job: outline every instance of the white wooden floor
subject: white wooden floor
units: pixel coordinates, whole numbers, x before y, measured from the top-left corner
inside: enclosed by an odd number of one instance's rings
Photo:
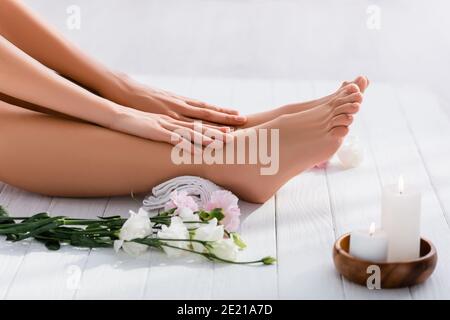
[[[305,172],[291,180],[270,200],[262,206],[243,203],[242,207],[245,217],[241,232],[249,246],[242,259],[274,254],[278,259],[278,265],[268,267],[226,266],[200,260],[173,260],[153,251],[136,259],[105,249],[89,250],[66,247],[56,252],[48,252],[43,245],[37,242],[11,243],[0,240],[0,298],[7,299],[25,298],[54,299],[142,299],[179,298],[194,299],[239,298],[374,299],[421,299],[450,298],[450,167],[450,123],[432,92],[413,87],[394,87],[375,82],[367,92],[363,107],[352,128],[352,133],[358,135],[363,142],[366,158],[360,167],[344,171],[334,161],[328,169]],[[422,234],[433,241],[439,253],[438,267],[432,277],[424,285],[396,290],[369,290],[346,281],[335,271],[331,257],[331,248],[336,237],[355,228],[365,228],[373,221],[379,222],[381,185],[395,181],[399,174],[403,174],[407,183],[417,184],[423,191]],[[326,94],[337,87],[338,83],[282,81],[282,80],[139,77],[144,81],[184,94],[222,105],[237,107],[245,113],[255,112],[289,102],[302,100]],[[15,215],[26,215],[48,210],[52,215],[65,215],[83,217],[93,217],[101,215],[126,214],[128,210],[138,208],[140,204],[129,198],[75,199],[50,198],[28,193],[6,185],[1,185],[0,204],[5,206]]]

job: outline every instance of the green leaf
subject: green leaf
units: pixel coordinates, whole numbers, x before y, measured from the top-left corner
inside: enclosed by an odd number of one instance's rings
[[[60,249],[60,242],[56,240],[47,240],[45,243],[46,248],[49,250],[55,251]]]
[[[2,228],[0,228],[0,234],[6,235],[9,234],[25,234],[35,230],[40,227],[50,223],[57,220],[61,218],[62,217],[55,217],[53,218],[49,218],[33,222],[27,223],[14,224],[14,225],[8,227]]]
[[[35,222],[41,220],[50,218],[50,217],[47,212],[43,212],[34,215],[29,218],[24,220],[21,222],[22,224],[27,223]]]
[[[111,216],[103,217],[99,216],[98,218],[102,220],[114,220],[121,219],[121,216],[117,215],[113,216]]]
[[[210,213],[210,219],[216,218],[219,222],[220,221],[226,216],[223,213],[223,212],[222,208],[214,208]]]
[[[241,250],[246,248],[247,246],[243,241],[238,233],[234,232],[230,233],[230,236],[233,241]]]
[[[16,241],[20,241],[30,237],[32,237],[56,228],[60,226],[62,222],[60,222],[58,221],[54,220],[44,225],[40,226],[33,230],[27,233],[20,235]],[[49,219],[47,220],[52,220],[53,218]]]
[[[20,235],[14,234],[8,234],[6,238],[7,241],[16,241],[19,236]]]
[[[201,211],[198,212],[198,214],[202,221],[207,221],[209,217],[209,213],[206,211],[201,210]]]
[[[9,215],[5,208],[4,207],[0,205],[0,217],[5,218],[9,217]],[[12,219],[2,219],[0,222],[0,224],[13,224],[16,222]]]
[[[202,221],[208,221],[214,219],[212,218],[216,218],[219,222],[220,221],[225,217],[221,208],[215,208],[209,212],[202,210],[198,212],[198,214]]]

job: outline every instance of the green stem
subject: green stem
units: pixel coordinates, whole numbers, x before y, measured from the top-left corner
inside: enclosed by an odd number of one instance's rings
[[[138,242],[135,240],[144,241],[147,239],[148,239],[151,241],[170,241],[177,242],[175,241],[182,242],[193,242],[200,243],[204,245],[205,245],[209,242],[207,241],[198,240],[192,239],[172,239],[154,238],[143,238],[139,239],[135,239],[131,240],[134,242]],[[144,242],[139,242],[144,244],[146,243]]]
[[[223,262],[232,264],[236,264],[240,265],[245,264],[250,264],[263,263],[262,259],[251,261],[234,261],[221,258],[211,253],[198,252],[198,251],[182,248],[181,248],[164,243],[161,243],[161,246],[169,247],[171,248],[180,250],[196,254],[201,255],[207,258],[209,258]]]
[[[99,220],[89,219],[64,219],[64,225],[88,225],[96,223],[98,223],[106,225],[109,223],[116,222],[123,220],[124,223],[126,219],[122,219],[112,220],[111,221],[98,219]]]

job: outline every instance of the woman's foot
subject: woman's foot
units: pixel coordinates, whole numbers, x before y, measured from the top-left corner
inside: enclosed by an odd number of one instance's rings
[[[272,196],[284,183],[294,176],[310,168],[315,164],[328,159],[337,151],[342,142],[343,137],[348,133],[348,126],[353,122],[353,114],[359,111],[362,95],[354,83],[345,87],[355,87],[353,92],[346,91],[327,102],[316,107],[302,112],[283,115],[269,122],[254,128],[240,130],[234,133],[237,139],[242,135],[248,136],[248,131],[266,129],[270,138],[272,130],[279,130],[279,140],[276,148],[268,147],[268,149],[277,152],[278,157],[271,155],[272,159],[278,158],[278,170],[274,175],[261,175],[261,168],[266,168],[267,164],[259,163],[255,165],[221,165],[219,171],[216,165],[206,176],[217,183],[237,193],[237,195],[248,201],[262,203]],[[277,141],[270,141],[271,145]],[[259,142],[259,151],[262,146]]]
[[[287,114],[291,114],[305,111],[327,103],[339,96],[349,93],[364,92],[368,86],[369,82],[367,78],[359,75],[354,81],[348,82],[344,82],[337,91],[327,96],[314,100],[306,102],[289,104],[275,109],[247,116],[247,123],[240,127],[235,127],[239,129],[254,127],[268,122],[280,116]]]
[[[348,86],[352,84],[356,85],[359,92],[364,93],[369,84],[368,78],[363,76],[358,76],[355,80],[351,81],[344,81],[339,89],[335,92],[327,96],[314,100],[306,102],[300,103],[291,104],[281,107],[283,114],[294,113],[308,110],[315,107],[328,102],[344,92]]]

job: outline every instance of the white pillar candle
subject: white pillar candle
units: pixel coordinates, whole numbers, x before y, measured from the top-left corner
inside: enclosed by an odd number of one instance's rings
[[[420,192],[414,188],[410,186],[405,187],[403,177],[399,177],[398,185],[391,185],[384,187],[382,198],[382,216],[381,220],[383,229],[387,233],[388,239],[388,261],[391,262],[405,261],[419,258],[420,254],[420,227],[421,197]]]
[[[368,261],[378,262],[382,262],[386,261],[387,256],[388,242],[387,234],[383,231],[375,228],[375,223],[371,223],[369,230],[359,230],[351,232],[350,237],[350,241],[349,254],[360,259]]]

